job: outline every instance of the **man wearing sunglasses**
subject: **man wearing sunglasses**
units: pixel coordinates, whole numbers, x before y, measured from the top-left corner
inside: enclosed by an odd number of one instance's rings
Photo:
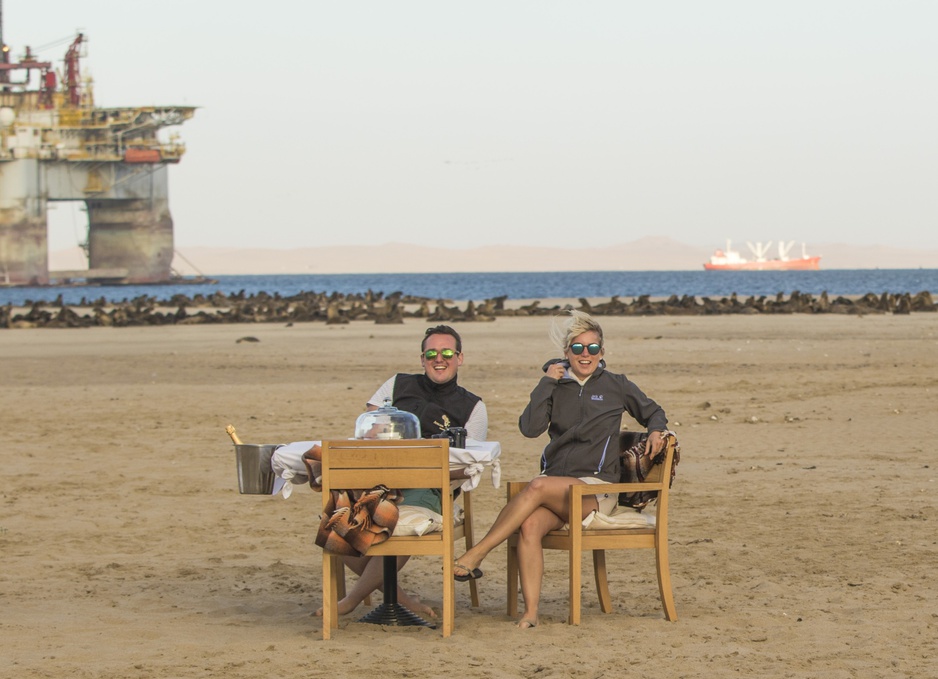
[[[428,438],[451,427],[463,427],[467,429],[467,438],[485,441],[487,434],[487,410],[481,398],[457,384],[457,373],[464,360],[461,338],[454,328],[444,325],[438,325],[427,329],[421,344],[420,361],[424,372],[420,374],[408,374],[400,373],[387,380],[367,402],[367,410],[374,410],[381,406],[386,398],[391,398],[393,406],[418,416],[423,437]]]
[[[452,427],[464,427],[468,439],[483,441],[487,439],[487,410],[481,398],[457,384],[458,369],[463,363],[462,343],[459,333],[450,326],[438,325],[427,329],[422,340],[420,357],[423,373],[412,374],[398,373],[386,381],[367,402],[366,409],[370,411],[381,407],[388,398],[395,407],[418,416],[423,438],[429,438]],[[343,560],[360,577],[344,599],[337,602],[340,615],[350,612],[369,594],[383,585],[383,560],[369,557],[347,557]],[[403,489],[404,498],[401,504],[429,509],[437,514],[443,510],[439,491],[428,489]],[[417,598],[398,588],[398,600],[403,606],[418,614],[435,617],[435,613]],[[462,470],[450,472],[453,478],[465,478]],[[397,559],[399,570],[409,557],[402,556]]]

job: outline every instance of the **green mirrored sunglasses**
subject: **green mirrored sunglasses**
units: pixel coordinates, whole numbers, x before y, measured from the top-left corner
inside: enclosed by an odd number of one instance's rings
[[[439,354],[444,360],[449,360],[459,353],[452,349],[445,349],[441,350],[429,349],[424,352],[424,357],[428,360],[435,360]]]

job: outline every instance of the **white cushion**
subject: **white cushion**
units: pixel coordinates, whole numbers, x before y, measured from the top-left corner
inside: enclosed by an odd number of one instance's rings
[[[583,528],[598,529],[646,528],[655,526],[656,520],[653,514],[645,514],[628,507],[616,506],[611,515],[603,514],[597,510],[590,513],[582,522]]]
[[[442,516],[424,507],[405,505],[400,505],[398,522],[393,532],[393,536],[419,536],[429,533],[442,531]],[[458,505],[454,505],[454,525],[460,525],[463,521],[463,509]]]

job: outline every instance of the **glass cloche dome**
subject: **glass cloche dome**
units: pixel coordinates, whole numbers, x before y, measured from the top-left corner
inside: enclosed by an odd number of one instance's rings
[[[419,420],[415,415],[392,406],[390,399],[385,399],[383,406],[375,410],[363,412],[357,419],[355,429],[355,439],[377,439],[381,440],[404,439],[421,439],[421,430]]]

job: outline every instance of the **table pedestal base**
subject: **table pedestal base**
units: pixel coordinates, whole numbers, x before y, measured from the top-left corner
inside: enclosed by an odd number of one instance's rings
[[[359,622],[371,623],[385,625],[410,626],[425,626],[435,629],[436,626],[426,621],[398,603],[390,604],[383,603],[370,612],[359,620]]]
[[[359,620],[361,622],[386,625],[407,626],[425,626],[435,629],[436,626],[426,621],[397,602],[397,556],[383,556],[384,602]]]

